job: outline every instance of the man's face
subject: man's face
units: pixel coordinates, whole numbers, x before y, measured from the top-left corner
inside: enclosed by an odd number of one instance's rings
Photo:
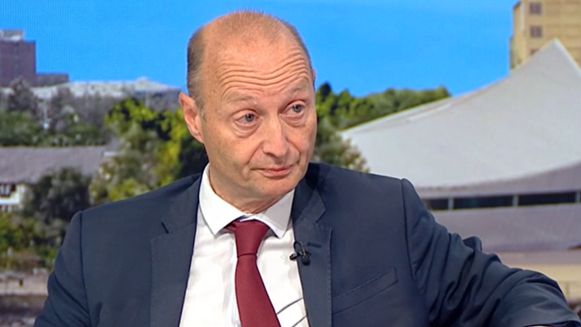
[[[182,97],[182,103],[189,129],[197,140],[204,143],[210,162],[210,181],[215,192],[223,198],[240,209],[251,212],[262,211],[293,189],[304,175],[313,152],[316,133],[316,117],[313,75],[303,52],[293,41],[278,41],[273,45],[266,42],[258,42],[252,46],[243,45],[233,46],[221,52],[219,56],[204,63],[202,78],[203,114],[190,98]],[[189,109],[187,102],[192,104]]]

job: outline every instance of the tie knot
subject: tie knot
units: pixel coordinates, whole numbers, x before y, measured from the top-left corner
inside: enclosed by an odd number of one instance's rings
[[[236,242],[237,254],[239,258],[244,255],[252,255],[256,256],[259,247],[264,237],[269,229],[267,225],[257,220],[252,220],[248,221],[233,221],[228,227],[229,230],[234,233]]]

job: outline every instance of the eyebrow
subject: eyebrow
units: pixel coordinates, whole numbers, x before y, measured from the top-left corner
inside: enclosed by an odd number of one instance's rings
[[[255,97],[251,95],[237,92],[227,92],[230,93],[226,95],[226,99],[225,100],[230,103],[241,102],[247,102],[254,101]]]
[[[290,88],[290,93],[294,94],[306,91],[310,88],[310,84],[306,81],[301,80],[301,82],[296,85],[291,89]]]

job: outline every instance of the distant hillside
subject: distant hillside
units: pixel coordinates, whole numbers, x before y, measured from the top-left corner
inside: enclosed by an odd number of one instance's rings
[[[32,87],[21,81],[15,82],[22,84],[21,89],[30,89],[35,98],[38,109],[45,112],[49,119],[52,114],[64,110],[75,113],[84,121],[100,125],[105,114],[117,103],[128,98],[135,98],[151,108],[157,110],[169,109],[173,110],[178,107],[178,95],[181,89],[141,78],[134,81],[106,81],[72,82],[52,86],[38,87]],[[9,107],[9,100],[14,88],[14,84],[13,87],[0,88],[0,109],[5,109]]]
[[[418,90],[390,88],[380,93],[373,93],[364,97],[355,97],[350,94],[348,90],[344,90],[339,93],[334,93],[329,83],[324,83],[317,89],[317,110],[319,117],[327,117],[335,128],[340,129],[344,129],[381,117],[407,109],[415,107],[419,105],[449,97],[451,95],[445,87],[438,87],[434,89]]]

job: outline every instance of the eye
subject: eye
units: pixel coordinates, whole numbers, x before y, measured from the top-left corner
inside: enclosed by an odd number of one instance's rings
[[[307,118],[307,114],[306,113],[308,108],[304,102],[295,102],[289,105],[284,112],[283,116],[287,123],[298,126],[303,124]]]
[[[293,113],[298,114],[302,113],[305,109],[305,106],[303,104],[299,103],[294,103],[296,104],[291,105],[290,109],[292,112]]]
[[[249,111],[242,114],[238,116],[235,120],[236,124],[242,127],[248,127],[252,126],[256,124],[259,118],[257,114],[254,112]]]
[[[247,113],[241,118],[244,123],[249,123],[247,124],[254,122],[256,119],[256,115],[253,113]]]

